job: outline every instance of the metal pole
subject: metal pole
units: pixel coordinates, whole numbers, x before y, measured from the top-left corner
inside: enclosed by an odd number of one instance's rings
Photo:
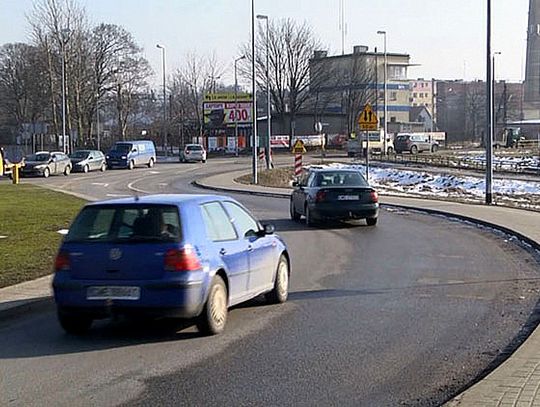
[[[486,129],[485,133],[486,155],[486,172],[485,177],[486,181],[485,190],[485,203],[488,205],[492,204],[492,191],[493,169],[492,155],[493,153],[493,107],[492,94],[493,90],[492,75],[492,64],[491,41],[491,0],[487,0],[487,34],[486,57],[486,68],[487,72],[486,79]]]
[[[388,80],[387,71],[387,47],[386,32],[384,32],[384,142],[383,144],[384,150],[383,154],[386,155],[387,153],[387,141],[386,141],[388,137],[387,126],[388,100],[387,95],[387,78]]]
[[[100,150],[101,150],[100,138],[99,125],[100,127],[99,114],[99,92],[97,93],[96,104],[96,123],[97,143],[97,149]]]
[[[61,63],[62,91],[62,140],[63,152],[66,153],[66,104],[65,73],[65,45],[63,35],[62,36],[62,59]]]
[[[237,121],[238,121],[237,115],[238,107],[238,91],[237,70],[237,65],[238,59],[235,59],[234,63],[234,67],[235,97],[235,109],[234,113],[235,127],[234,126],[235,134],[235,155],[238,156],[239,154],[239,150],[238,129],[238,125]]]
[[[267,16],[266,21],[266,69],[267,91],[267,131],[268,135],[267,142],[267,148],[266,161],[267,169],[270,169],[271,165],[271,111],[270,88],[269,63],[269,20]]]
[[[256,60],[255,51],[255,2],[256,1],[252,0],[251,4],[252,12],[252,41],[251,45],[252,67],[252,98],[253,102],[252,133],[252,174],[253,184],[258,184],[257,173],[257,114],[256,91],[256,79],[255,58]]]
[[[165,157],[169,156],[168,155],[168,150],[167,129],[167,123],[166,125],[167,117],[167,111],[166,88],[166,76],[165,53],[165,47],[162,47],[162,56],[163,78],[163,127],[164,137]]]

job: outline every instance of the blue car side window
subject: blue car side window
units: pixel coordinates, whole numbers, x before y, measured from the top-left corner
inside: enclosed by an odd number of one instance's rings
[[[220,241],[235,240],[238,238],[231,222],[227,214],[221,205],[217,202],[213,202],[201,205],[201,210],[207,233],[208,238],[213,241]]]

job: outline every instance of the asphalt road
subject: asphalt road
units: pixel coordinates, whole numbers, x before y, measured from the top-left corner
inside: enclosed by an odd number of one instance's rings
[[[217,337],[200,337],[190,321],[100,321],[86,337],[74,337],[64,334],[57,324],[53,306],[0,323],[0,405],[221,405],[337,405],[341,406],[438,405],[472,380],[508,351],[508,347],[527,324],[540,294],[539,261],[506,238],[470,225],[410,211],[385,209],[376,228],[359,225],[332,225],[319,229],[309,229],[288,220],[288,202],[283,199],[235,195],[260,218],[275,225],[290,247],[292,270],[290,301],[271,307],[258,300],[231,310],[226,333]],[[201,164],[161,164],[152,169],[71,175],[31,181],[98,199],[158,192],[204,193],[189,182],[202,175],[246,167],[247,160],[223,159]]]

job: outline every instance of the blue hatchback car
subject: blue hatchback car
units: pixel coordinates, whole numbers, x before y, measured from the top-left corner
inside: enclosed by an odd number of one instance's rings
[[[281,303],[287,300],[290,274],[290,259],[286,244],[275,233],[272,225],[261,225],[240,203],[229,197],[213,195],[150,195],[87,204],[76,217],[62,243],[56,258],[53,288],[60,324],[69,333],[82,333],[90,328],[93,320],[120,314],[130,314],[163,317],[196,318],[198,329],[205,334],[217,334],[224,330],[227,318],[228,308],[262,294],[272,303]]]

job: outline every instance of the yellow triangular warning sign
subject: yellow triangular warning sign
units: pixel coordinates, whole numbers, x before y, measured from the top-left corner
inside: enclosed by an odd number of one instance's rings
[[[305,154],[306,152],[306,151],[303,140],[297,139],[294,144],[292,150],[293,153],[296,154]]]

